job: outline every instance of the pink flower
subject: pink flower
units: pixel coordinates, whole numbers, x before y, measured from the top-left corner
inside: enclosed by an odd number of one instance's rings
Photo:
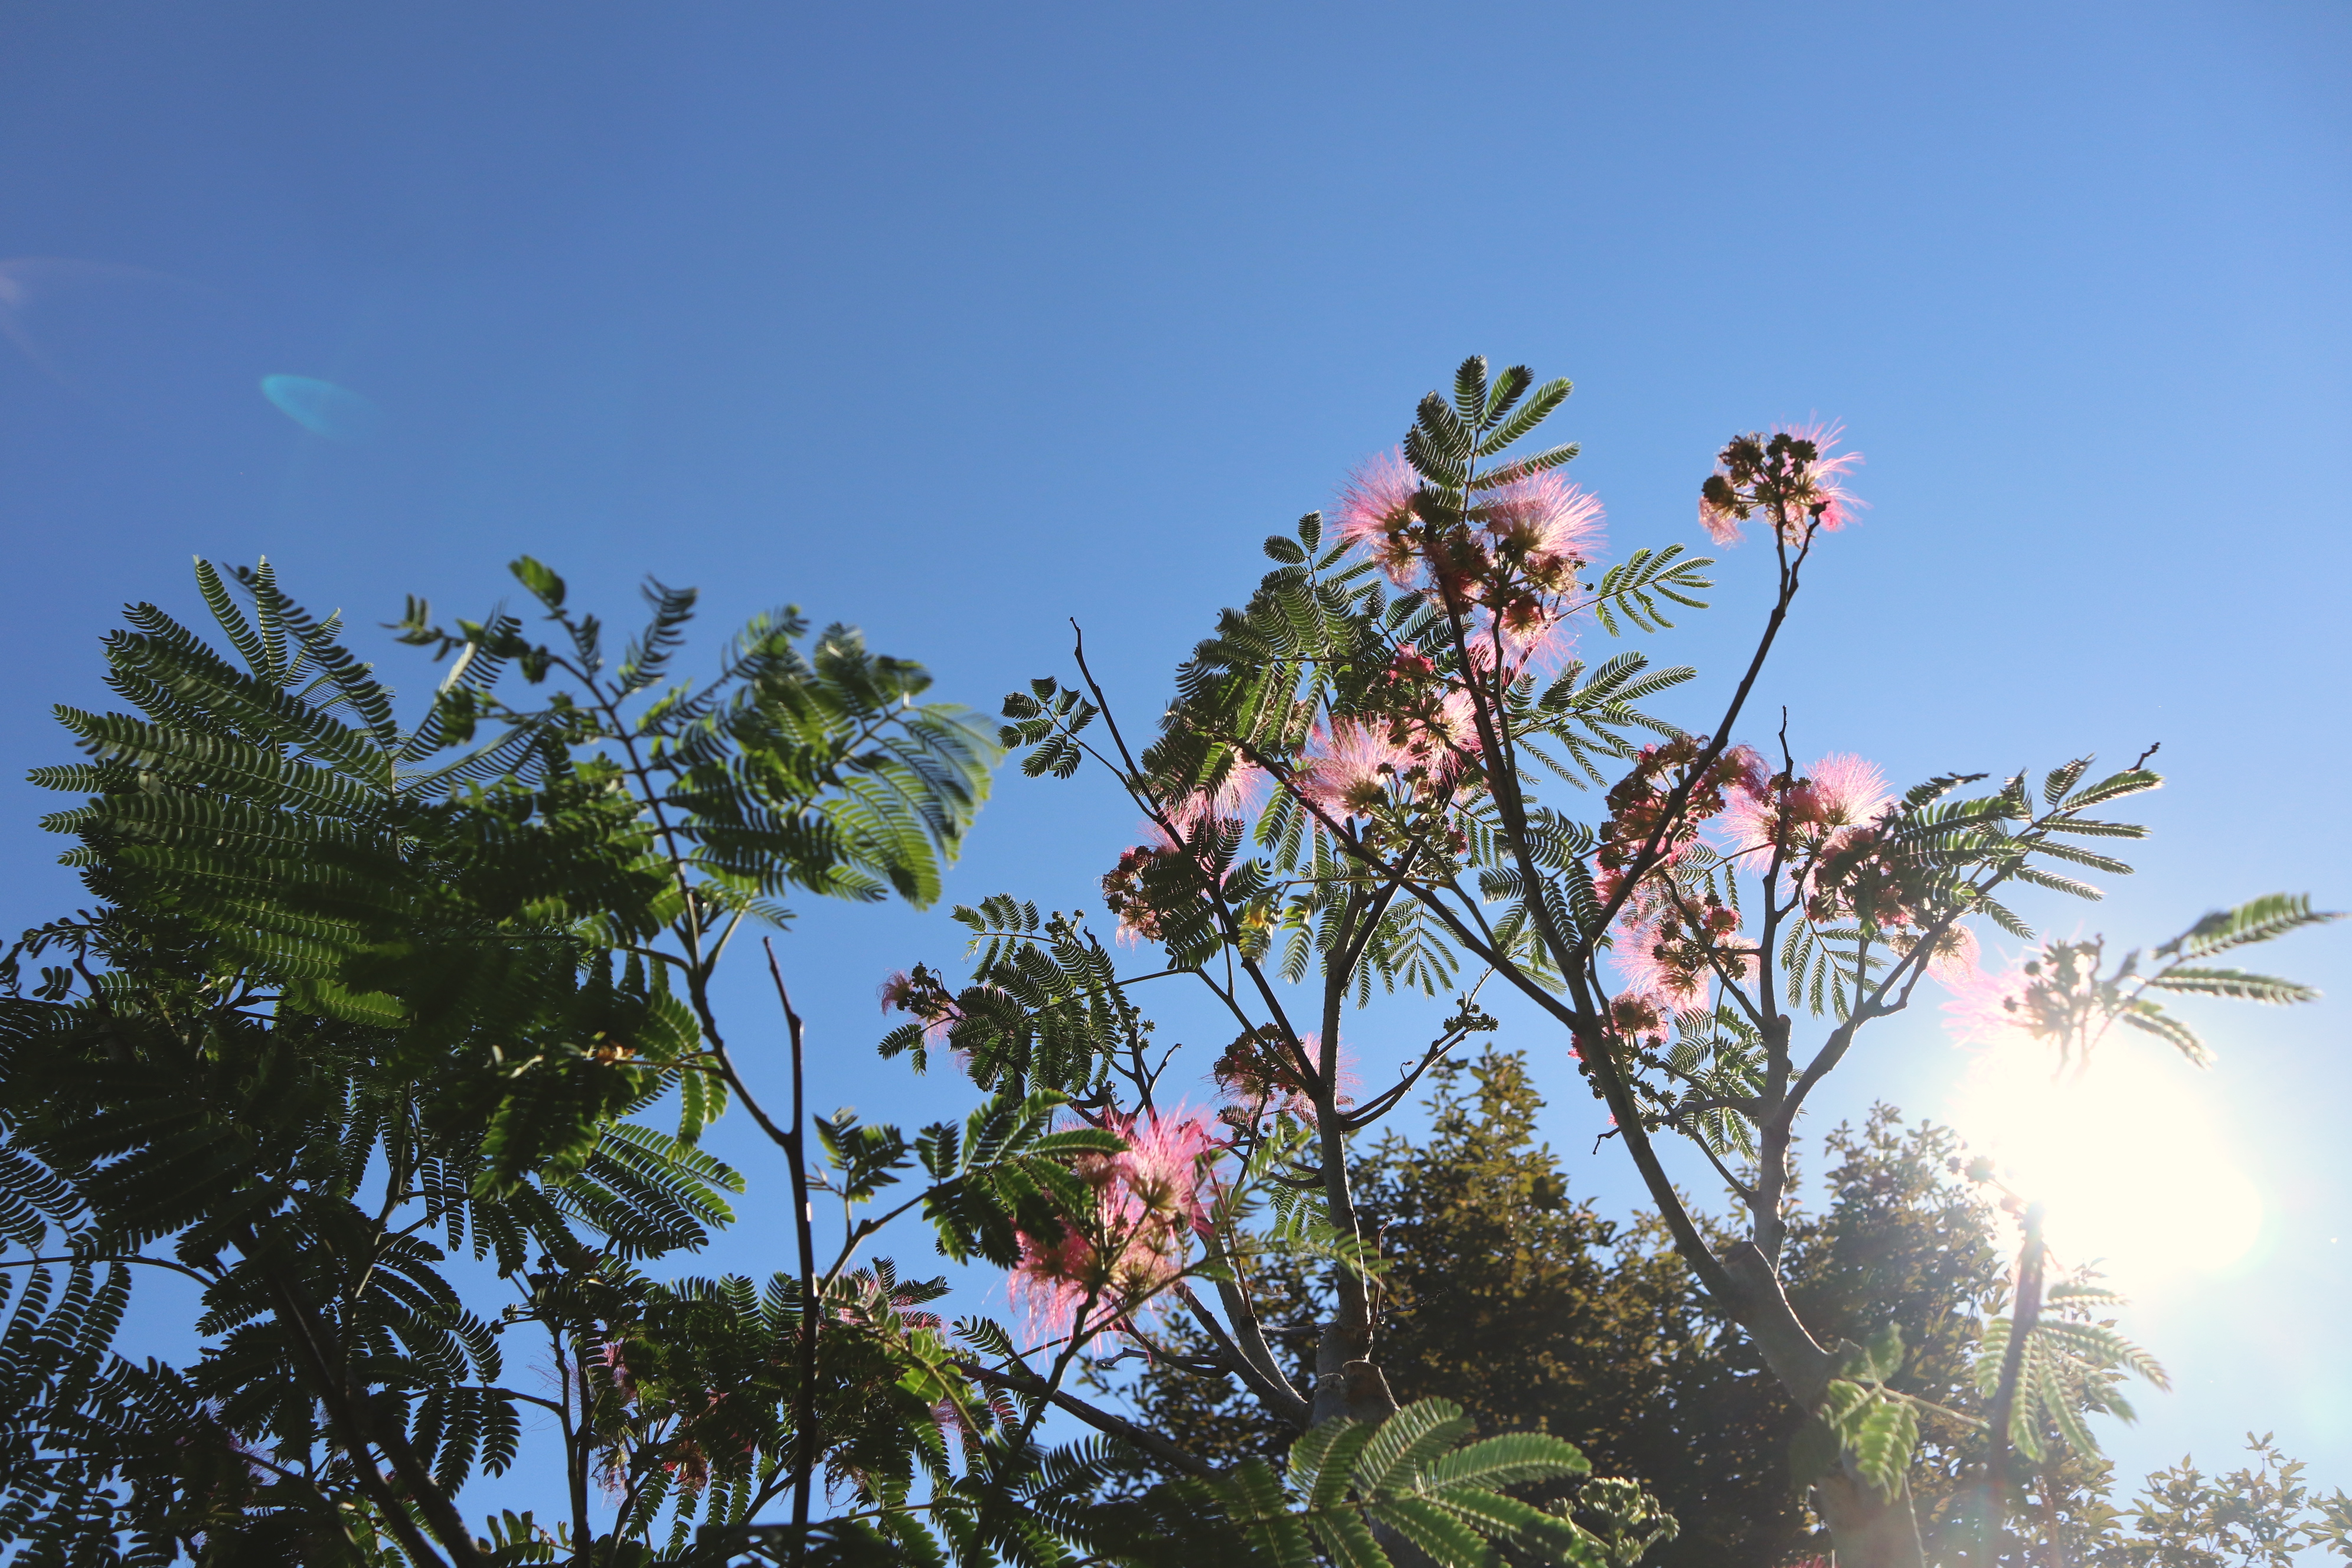
[[[1411,748],[1392,742],[1381,729],[1342,718],[1317,736],[1318,752],[1292,778],[1297,793],[1334,819],[1368,814],[1377,810],[1388,800],[1390,789],[1406,771],[1423,762]]]
[[[1563,658],[1575,644],[1572,618],[1558,601],[1529,595],[1502,606],[1493,616],[1504,660],[1515,676],[1531,665],[1550,664]],[[1492,666],[1494,659],[1491,641],[1484,637],[1472,646],[1473,661],[1483,670]]]
[[[1468,691],[1452,688],[1434,702],[1415,703],[1389,721],[1386,735],[1391,747],[1402,752],[1407,763],[1425,766],[1434,781],[1451,779],[1465,757],[1476,754],[1480,748],[1474,701]]]
[[[1081,1155],[1075,1173],[1093,1189],[1094,1213],[1047,1237],[1024,1234],[1010,1288],[1036,1331],[1061,1336],[1100,1332],[1150,1304],[1182,1276],[1192,1239],[1212,1231],[1203,1189],[1216,1186],[1207,1169],[1226,1147],[1204,1117],[1181,1111],[1108,1118],[1108,1127],[1128,1142],[1118,1153]]]
[[[1164,911],[1157,904],[1148,880],[1167,857],[1182,853],[1155,824],[1150,829],[1154,843],[1134,846],[1123,851],[1114,868],[1100,879],[1107,910],[1116,918],[1118,940],[1125,945],[1160,939]]]
[[[1360,1087],[1360,1079],[1355,1066],[1355,1055],[1342,1041],[1334,1055],[1333,1085],[1335,1104],[1344,1109],[1353,1103],[1355,1090]],[[1319,1031],[1311,1031],[1301,1037],[1301,1044],[1307,1059],[1319,1065],[1322,1055]],[[1311,1119],[1314,1109],[1310,1101],[1303,1112]]]
[[[1930,969],[1952,994],[1943,1005],[1955,1038],[1964,1044],[1993,1045],[2012,1035],[2028,1032],[2032,1016],[2023,1005],[2029,979],[2016,964],[1996,974],[1969,961],[1963,968],[1958,963]]]
[[[1852,753],[1833,753],[1816,762],[1807,773],[1817,821],[1831,827],[1858,826],[1873,822],[1894,800],[1885,773],[1877,765]]]
[[[1255,765],[1236,763],[1220,784],[1208,790],[1194,792],[1162,806],[1164,814],[1183,837],[1192,838],[1194,829],[1204,822],[1246,818],[1263,799],[1270,776]]]
[[[1413,576],[1418,563],[1410,541],[1402,536],[1414,519],[1413,503],[1420,481],[1399,450],[1392,449],[1367,460],[1353,472],[1341,493],[1337,511],[1340,537],[1349,543],[1366,546],[1397,584],[1405,585]]]
[[[1450,690],[1440,705],[1433,733],[1454,752],[1474,753],[1480,750],[1481,743],[1476,725],[1475,700],[1467,690],[1458,689]]]
[[[1609,958],[1626,986],[1622,997],[1647,1003],[1661,1014],[1696,1006],[1706,1000],[1706,979],[1704,973],[1689,973],[1665,962],[1657,952],[1663,937],[1661,914],[1656,910],[1631,909],[1618,920]]]
[[[1884,772],[1877,765],[1851,753],[1834,753],[1819,760],[1782,795],[1775,795],[1768,782],[1758,778],[1726,791],[1726,806],[1717,820],[1719,833],[1734,855],[1769,847],[1784,820],[1790,850],[1802,848],[1872,822],[1892,803],[1893,795]]]
[[[1825,531],[1836,531],[1853,520],[1853,511],[1867,508],[1844,487],[1843,479],[1864,460],[1858,451],[1832,455],[1844,431],[1843,423],[1815,420],[1801,426],[1776,426],[1776,433],[1785,433],[1814,444],[1819,455],[1805,468],[1805,479],[1815,498],[1827,502],[1820,516],[1820,526]]]
[[[1948,987],[1969,984],[1979,972],[1979,945],[1973,931],[1966,925],[1956,924],[1948,928],[1927,962],[1927,973]]]
[[[1722,450],[1716,470],[1702,486],[1698,521],[1717,544],[1727,547],[1738,543],[1745,519],[1761,510],[1791,537],[1812,521],[1823,531],[1835,531],[1853,520],[1853,513],[1864,506],[1845,486],[1845,479],[1863,459],[1859,453],[1833,453],[1844,426],[1817,420],[1801,426],[1778,425],[1768,436],[1738,436]],[[1788,445],[1790,441],[1810,443],[1815,455],[1801,461]]]
[[[1697,507],[1700,524],[1717,546],[1727,548],[1736,545],[1740,541],[1742,521],[1733,510],[1704,493]]]
[[[1554,470],[1519,477],[1491,491],[1483,504],[1486,525],[1501,553],[1517,560],[1529,576],[1544,587],[1555,591],[1572,584],[1573,574],[1596,555],[1601,538],[1602,506],[1598,499]]]
[[[1226,1105],[1219,1119],[1235,1129],[1254,1126],[1268,1114],[1286,1113],[1311,1122],[1317,1117],[1317,1107],[1296,1060],[1270,1026],[1241,1035],[1213,1064],[1211,1076]],[[1351,1054],[1342,1045],[1334,1068],[1335,1103],[1343,1107],[1352,1103],[1353,1090],[1360,1086]],[[1301,1037],[1300,1047],[1308,1064],[1320,1064],[1319,1035],[1311,1032]]]
[[[1630,908],[1616,922],[1608,953],[1611,964],[1623,984],[1625,994],[1646,997],[1660,992],[1666,968],[1654,952],[1658,933],[1654,921],[1640,918]]]

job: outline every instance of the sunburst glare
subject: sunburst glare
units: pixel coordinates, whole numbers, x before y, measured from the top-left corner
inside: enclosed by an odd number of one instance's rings
[[[2158,1044],[2110,1037],[2084,1067],[2057,1073],[2054,1053],[2045,1045],[2014,1034],[1978,1048],[1953,1098],[1949,1112],[1956,1130],[1995,1162],[2002,1180],[2021,1196],[2046,1204],[2050,1242],[2063,1265],[2096,1264],[2126,1289],[2140,1289],[2159,1279],[2226,1268],[2246,1255],[2259,1237],[2264,1210],[2260,1192],[2232,1157],[2214,1111],[2209,1079]]]

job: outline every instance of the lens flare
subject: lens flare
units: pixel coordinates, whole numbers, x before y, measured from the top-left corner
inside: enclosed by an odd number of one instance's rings
[[[247,373],[232,370],[245,359],[247,332],[235,310],[215,293],[190,281],[147,268],[64,258],[0,258],[0,337],[26,364],[78,399],[110,412],[139,416],[208,405]]]
[[[277,373],[261,378],[260,390],[269,402],[309,432],[336,442],[352,444],[368,440],[381,430],[382,416],[376,405],[363,395],[320,379]]]

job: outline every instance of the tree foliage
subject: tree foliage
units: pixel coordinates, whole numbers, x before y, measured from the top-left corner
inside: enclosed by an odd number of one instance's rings
[[[135,605],[104,647],[114,710],[58,712],[80,757],[36,770],[89,906],[25,934],[0,965],[0,1535],[28,1563],[1630,1563],[1670,1542],[1657,1447],[1699,1436],[1628,1411],[1636,1393],[1712,1377],[1774,1433],[1850,1565],[1919,1562],[1921,1512],[1989,1550],[2036,1483],[2092,1453],[2087,1415],[2121,1412],[2120,1377],[2155,1373],[2085,1280],[2049,1280],[2030,1205],[2006,1314],[1979,1322],[1985,1258],[1901,1229],[1935,1194],[1810,1221],[1792,1199],[1796,1119],[1865,1026],[1905,1010],[1923,978],[1967,969],[1972,921],[2028,938],[2020,890],[2088,897],[2136,826],[2105,815],[2157,775],[2064,762],[2039,782],[1950,772],[1895,795],[1832,758],[1808,771],[1734,740],[1817,543],[1853,520],[1849,455],[1821,427],[1735,436],[1701,489],[1700,521],[1719,545],[1766,531],[1777,584],[1755,650],[1708,733],[1687,732],[1647,706],[1696,672],[1573,652],[1578,631],[1645,637],[1704,603],[1710,561],[1668,542],[1603,562],[1599,503],[1565,479],[1577,447],[1537,438],[1570,386],[1468,359],[1341,500],[1265,544],[1272,568],[1183,662],[1151,734],[1126,728],[1086,658],[1006,698],[994,742],[914,666],[788,609],[753,619],[698,680],[679,674],[695,595],[650,582],[643,627],[618,649],[542,563],[513,564],[530,607],[446,623],[413,599],[394,632],[442,674],[408,703],[264,567],[196,573],[209,628]],[[1084,910],[1044,914],[1018,891],[960,905],[964,973],[919,963],[890,979],[885,1054],[969,1080],[968,1113],[919,1130],[807,1115],[802,1023],[767,935],[790,1107],[749,1094],[712,989],[723,962],[803,898],[934,901],[1003,749],[1033,777],[1107,774],[1151,824],[1102,879],[1107,916],[1150,958],[1123,955]],[[1516,994],[1608,1109],[1674,1252],[1579,1220],[1514,1131],[1475,1158],[1465,1122],[1439,1163],[1359,1141],[1497,1019],[1480,998]],[[1983,1018],[2082,1058],[2118,1023],[2204,1058],[2181,998],[2303,1002],[2307,989],[2215,959],[2331,917],[2282,894],[2207,916],[2167,944],[2111,958],[2103,939],[2043,942],[2021,972],[1965,980]],[[1518,1194],[1547,1218],[1454,1315],[1559,1342],[1513,1406],[1507,1367],[1397,1361],[1447,1248],[1517,1232]],[[1231,1460],[1081,1394],[1092,1367],[1131,1351],[1246,1394],[1274,1434]],[[736,1105],[781,1161],[794,1256],[769,1279],[694,1278],[686,1266],[747,1186],[700,1139]],[[1144,986],[1185,985],[1229,1025],[1212,1113],[1183,1110]],[[161,1271],[200,1292],[195,1360],[133,1364],[112,1347],[129,1290]],[[525,1415],[553,1424],[562,1471],[548,1509],[471,1524],[457,1503],[469,1480],[518,1465]],[[1008,1276],[1013,1321],[963,1312],[878,1246],[903,1220],[946,1258]],[[1358,1092],[1361,1012],[1401,990],[1447,1001],[1393,1081]],[[1692,1544],[1780,1529],[1749,1462],[1724,1492],[1691,1494]],[[1693,1209],[1665,1173],[1668,1142],[1703,1158],[1738,1202],[1729,1220]],[[1673,1354],[1633,1381],[1559,1348],[1622,1331]],[[1843,1152],[1849,1167],[1916,1165],[1876,1123]],[[1436,1179],[1486,1158],[1502,1211]],[[1594,1279],[1593,1250],[1634,1247],[1646,1273]],[[1587,1315],[1564,1338],[1544,1315],[1559,1292]],[[1592,1478],[1584,1442],[1634,1474]],[[1048,1443],[1048,1414],[1091,1435]],[[1839,1253],[1884,1232],[1885,1258]]]

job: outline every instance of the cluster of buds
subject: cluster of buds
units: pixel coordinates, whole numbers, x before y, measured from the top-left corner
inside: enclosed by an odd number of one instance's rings
[[[927,1037],[934,1040],[944,1037],[963,1016],[955,998],[938,973],[919,963],[910,970],[893,973],[879,987],[877,994],[883,1012],[904,1012],[921,1021]]]
[[[1999,973],[1979,970],[1970,953],[1965,965],[1955,963],[1942,978],[1955,994],[1945,1011],[1955,1016],[1960,1037],[1989,1044],[2013,1034],[2058,1045],[2063,1062],[2087,1051],[2111,1019],[2145,1007],[2126,986],[2138,972],[2138,953],[2126,954],[2113,972],[2104,972],[2105,940],[2078,941],[2052,940],[2021,964]],[[2175,1040],[2194,1059],[2202,1059],[2200,1047]]]
[[[1762,760],[1747,746],[1728,746],[1696,776],[1690,773],[1708,746],[1706,737],[1685,736],[1643,748],[1633,769],[1611,789],[1606,800],[1610,814],[1600,828],[1597,861],[1601,896],[1613,898],[1654,839],[1658,861],[1669,861],[1694,838],[1700,825],[1726,810],[1727,792],[1754,796],[1766,789]],[[1687,785],[1684,805],[1669,817],[1668,808],[1675,793]]]
[[[1404,643],[1398,647],[1383,675],[1384,681],[1393,687],[1419,689],[1434,681],[1436,671],[1435,662],[1421,652],[1413,643]]]
[[[1155,902],[1150,884],[1152,873],[1159,871],[1165,863],[1181,853],[1171,847],[1139,845],[1123,851],[1114,868],[1100,879],[1107,910],[1115,918],[1120,936],[1127,941],[1157,941],[1162,934],[1163,910]]]
[[[1668,978],[1664,989],[1670,994],[1696,1000],[1710,968],[1711,958],[1723,952],[1739,931],[1739,914],[1709,892],[1690,906],[1670,905],[1662,908],[1646,929],[1648,956]]]
[[[1715,542],[1727,546],[1738,542],[1743,524],[1761,510],[1784,542],[1798,543],[1814,530],[1837,531],[1862,504],[1843,487],[1843,477],[1862,460],[1859,453],[1832,454],[1843,426],[1815,424],[1734,437],[1719,453],[1717,468],[1703,482],[1698,518]]]
[[[1819,924],[1851,919],[1865,927],[1886,931],[1900,931],[1916,923],[1916,877],[1902,858],[1891,852],[1892,845],[1884,829],[1873,827],[1851,831],[1820,854],[1807,880],[1807,914]]]
[[[1621,1039],[1637,1042],[1652,1049],[1663,1048],[1667,1024],[1666,1014],[1653,994],[1630,991],[1612,999],[1610,1005],[1610,1020],[1616,1035]],[[1580,1047],[1578,1053],[1580,1061],[1582,1055]]]
[[[1314,1100],[1292,1055],[1286,1049],[1280,1031],[1270,1024],[1242,1032],[1213,1063],[1211,1075],[1227,1102],[1218,1118],[1237,1133],[1256,1130],[1269,1114],[1284,1112],[1311,1120],[1315,1113]]]

